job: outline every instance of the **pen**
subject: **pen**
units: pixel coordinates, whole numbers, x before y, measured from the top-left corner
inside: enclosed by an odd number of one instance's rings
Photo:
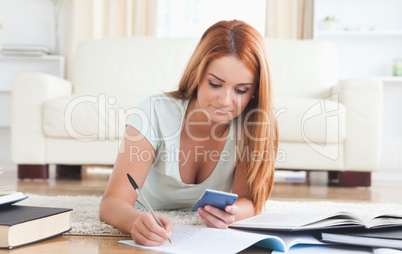
[[[138,195],[141,199],[149,212],[150,212],[156,221],[161,227],[165,229],[163,225],[156,215],[154,211],[149,203],[145,197],[142,193],[139,187],[131,176],[131,175],[127,173],[127,176],[131,184],[134,188]],[[173,244],[169,236],[168,241],[172,244]]]

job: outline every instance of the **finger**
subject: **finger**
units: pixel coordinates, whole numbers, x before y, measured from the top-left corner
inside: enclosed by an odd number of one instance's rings
[[[230,224],[234,222],[235,220],[235,216],[231,213],[229,213],[218,208],[211,206],[207,205],[206,207],[205,205],[205,210],[214,216],[223,221],[227,224]]]
[[[216,226],[211,223],[204,215],[205,210],[203,213],[202,208],[199,208],[198,211],[198,213],[200,217],[204,222],[206,226],[212,228],[216,228]]]
[[[229,205],[225,207],[225,211],[232,214],[232,215],[236,215],[238,211],[238,206],[234,205]]]
[[[203,208],[199,208],[199,213],[203,220],[206,224],[209,227],[213,227],[217,228],[224,229],[228,228],[228,224],[223,221],[212,214],[205,209]]]
[[[163,239],[166,240],[169,236],[169,232],[159,225],[153,216],[149,213],[146,214],[146,219],[144,220],[144,224],[148,229],[151,232],[159,236]],[[146,234],[145,236],[147,236]],[[158,217],[159,219],[159,216]]]
[[[158,217],[162,223],[164,227],[169,234],[169,236],[171,235],[173,227],[173,225],[170,221],[166,216],[161,214],[157,214]]]
[[[146,246],[158,246],[162,245],[165,241],[166,240],[161,241],[157,241],[150,239],[141,233],[142,232],[137,231],[133,231],[132,233],[133,241],[137,244],[145,245]]]
[[[150,218],[141,218],[138,222],[134,223],[132,235],[139,236],[136,238],[141,239],[142,239],[142,244],[144,242],[143,237],[151,241],[160,242],[164,243],[163,242],[167,239],[153,232],[145,225],[145,221]]]
[[[208,205],[207,204],[204,208],[206,211],[218,218],[223,219],[227,214],[228,213],[218,208]]]

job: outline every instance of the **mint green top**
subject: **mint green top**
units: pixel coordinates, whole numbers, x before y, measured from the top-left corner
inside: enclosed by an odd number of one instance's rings
[[[182,182],[179,171],[180,136],[184,117],[188,104],[188,100],[180,100],[164,94],[160,94],[147,97],[134,111],[127,123],[135,128],[143,134],[152,145],[156,151],[154,159],[148,175],[144,184],[142,191],[151,205],[155,209],[189,209],[202,194],[207,189],[211,189],[228,192],[232,191],[235,167],[235,129],[236,131],[235,120],[231,124],[229,134],[219,160],[214,170],[206,180],[198,184],[187,184]],[[131,155],[145,160],[149,158],[149,154],[139,151],[135,148],[131,150]],[[141,200],[137,200],[137,203],[141,204]]]

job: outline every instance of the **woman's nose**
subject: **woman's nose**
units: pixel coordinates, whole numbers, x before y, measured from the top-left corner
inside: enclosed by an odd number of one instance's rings
[[[231,94],[230,90],[225,90],[220,94],[219,101],[223,106],[225,106],[230,105],[231,101]]]

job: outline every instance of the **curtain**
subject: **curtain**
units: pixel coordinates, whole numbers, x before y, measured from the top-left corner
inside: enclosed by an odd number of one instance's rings
[[[314,0],[266,0],[266,14],[265,37],[273,38],[296,39],[311,39],[313,36],[312,32],[313,30],[313,12]]]
[[[71,70],[74,54],[78,44],[83,41],[90,39],[96,39],[110,37],[139,36],[156,36],[157,16],[157,0],[71,0],[71,22],[69,50],[67,58],[67,79],[71,79]]]

